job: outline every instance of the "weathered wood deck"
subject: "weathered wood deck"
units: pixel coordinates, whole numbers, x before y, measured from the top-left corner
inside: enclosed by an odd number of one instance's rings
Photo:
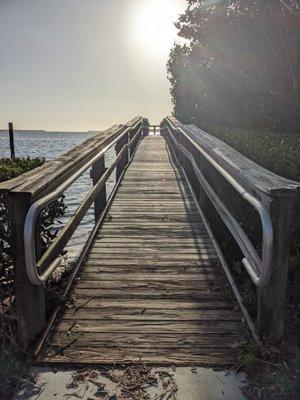
[[[143,139],[131,164],[126,171],[107,216],[91,247],[81,274],[77,279],[73,292],[75,303],[64,310],[59,321],[55,325],[39,359],[46,362],[119,363],[138,362],[171,364],[226,365],[234,360],[232,345],[245,337],[247,330],[236,302],[224,288],[228,285],[211,241],[183,176],[172,164],[163,136],[150,136]]]

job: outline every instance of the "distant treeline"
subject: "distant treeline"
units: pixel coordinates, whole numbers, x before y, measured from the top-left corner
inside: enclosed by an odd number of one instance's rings
[[[242,0],[208,1],[188,0],[187,10],[180,17],[176,25],[179,30],[178,36],[186,39],[186,43],[175,45],[171,52],[168,64],[168,72],[171,83],[171,92],[174,105],[174,115],[184,123],[194,123],[207,130],[214,125],[233,127],[279,130],[292,132],[299,128],[299,121],[297,115],[299,111],[298,97],[299,73],[298,53],[299,29],[299,7],[296,0],[260,0],[256,1]]]

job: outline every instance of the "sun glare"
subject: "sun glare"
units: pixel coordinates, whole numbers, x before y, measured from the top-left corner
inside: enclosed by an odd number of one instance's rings
[[[177,19],[179,14],[183,12],[185,2],[182,0],[140,0],[135,2],[134,11],[132,15],[133,19],[131,24],[132,28],[132,33],[136,44],[144,50],[144,52],[150,55],[164,56],[169,54],[170,49],[176,37],[176,28],[174,27],[174,23]]]

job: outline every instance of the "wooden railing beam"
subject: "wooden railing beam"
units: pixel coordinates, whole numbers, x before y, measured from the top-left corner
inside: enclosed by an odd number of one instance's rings
[[[128,151],[125,151],[119,162],[117,163],[116,172],[116,182],[119,179],[122,173],[122,172],[127,164],[129,159],[129,156]],[[128,133],[119,140],[115,146],[116,157],[119,153],[123,148],[124,146],[125,145],[130,141]]]

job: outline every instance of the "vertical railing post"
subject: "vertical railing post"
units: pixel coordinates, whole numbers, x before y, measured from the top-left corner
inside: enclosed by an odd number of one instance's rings
[[[136,140],[134,144],[133,142],[130,146],[129,144],[128,153],[128,157],[130,161],[132,157],[136,147],[137,143],[137,142]],[[132,139],[135,134],[135,132],[133,131],[131,131],[128,136],[128,142],[132,140]]]
[[[186,169],[186,162],[185,164],[186,157],[182,151],[178,148],[176,146],[177,157],[180,164],[186,173],[188,173]],[[182,145],[183,145],[183,141],[179,131],[178,130],[175,134],[176,136],[176,140]]]
[[[117,164],[116,171],[116,182],[119,179],[125,167],[128,162],[128,151],[125,151],[123,155]],[[115,147],[116,155],[120,154],[119,153],[128,142],[128,133],[127,133],[116,143]]]
[[[258,331],[261,336],[277,341],[282,340],[284,329],[284,322],[286,299],[288,266],[289,258],[289,249],[293,211],[293,207],[295,199],[295,195],[288,195],[275,198],[270,207],[270,212],[272,220],[274,233],[273,248],[272,274],[268,285],[259,289],[258,300],[258,314],[257,319]]]
[[[94,163],[91,170],[90,175],[93,181],[93,185],[95,186],[105,172],[106,171],[105,164],[105,156],[102,156],[98,161]],[[97,221],[106,205],[106,183],[105,183],[95,200],[94,203],[94,209],[95,221]]]
[[[144,119],[143,122],[143,129],[142,127],[143,132],[143,136],[148,136],[149,134],[149,125],[148,120]]]
[[[26,270],[24,242],[24,225],[26,216],[31,204],[29,196],[21,193],[16,194],[11,192],[8,196],[10,217],[10,225],[12,237],[12,254],[14,263],[15,283],[16,314],[17,318],[19,340],[23,348],[26,349],[31,339],[41,332],[45,324],[45,310],[44,287],[40,286],[34,285],[29,281]]]

